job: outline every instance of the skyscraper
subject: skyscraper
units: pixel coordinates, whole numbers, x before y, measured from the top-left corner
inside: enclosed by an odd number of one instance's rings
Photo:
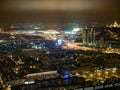
[[[92,28],[87,28],[83,30],[83,45],[90,45],[90,46],[95,44],[95,30]]]

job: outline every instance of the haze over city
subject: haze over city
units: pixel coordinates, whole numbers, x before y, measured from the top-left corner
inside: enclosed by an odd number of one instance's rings
[[[59,23],[60,22],[72,22],[87,23],[92,22],[105,23],[109,23],[110,20],[111,24],[114,20],[120,20],[120,16],[119,11],[120,9],[119,4],[119,0],[3,0],[1,1],[0,2],[0,22],[37,22],[51,22],[49,23],[55,22]]]

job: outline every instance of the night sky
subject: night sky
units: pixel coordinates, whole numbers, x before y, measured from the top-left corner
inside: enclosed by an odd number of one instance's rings
[[[120,0],[0,0],[0,20],[1,24],[3,22],[40,22],[78,22],[76,21],[82,22],[86,22],[84,23],[91,22],[99,22],[103,23],[110,22],[110,23],[114,21],[114,20],[118,20],[119,23],[120,19],[120,16],[119,11],[120,13],[120,8],[119,4]]]

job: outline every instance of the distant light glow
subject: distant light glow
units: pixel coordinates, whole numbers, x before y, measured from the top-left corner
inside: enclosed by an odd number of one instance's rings
[[[117,70],[117,68],[112,68],[113,70]]]
[[[76,76],[79,76],[79,73],[77,71]]]
[[[74,28],[73,31],[76,32],[80,30],[80,28]]]
[[[48,30],[43,32],[46,34],[59,34],[59,32],[55,30]]]
[[[65,34],[73,34],[73,32],[71,31],[65,31]]]
[[[34,29],[40,29],[40,27],[34,27]]]
[[[57,39],[57,44],[60,45],[62,44],[62,39],[60,38]]]
[[[25,84],[32,84],[36,82],[34,81],[28,81],[30,82],[25,82]]]
[[[101,34],[101,32],[96,32],[96,36],[97,35]]]
[[[31,34],[36,32],[33,30],[32,31],[28,31],[28,33],[32,33]],[[27,32],[26,31],[26,33],[27,33]]]
[[[70,77],[69,73],[65,71],[63,74],[64,78],[69,78]]]

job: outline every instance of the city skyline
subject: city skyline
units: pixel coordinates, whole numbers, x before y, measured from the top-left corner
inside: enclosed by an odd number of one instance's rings
[[[0,3],[0,69],[0,90],[62,90],[106,90],[119,90],[120,88],[120,15],[119,11],[120,11],[119,0],[1,0]]]

